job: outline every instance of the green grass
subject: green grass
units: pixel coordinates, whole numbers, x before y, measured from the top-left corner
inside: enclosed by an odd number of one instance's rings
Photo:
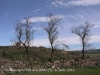
[[[96,57],[94,56],[100,56],[100,54],[84,54],[86,55],[94,57],[92,56]]]
[[[6,73],[6,75],[100,75],[100,67],[93,68],[89,68],[83,67],[85,68],[69,68],[65,70],[72,69],[74,69],[74,71],[58,71],[46,72],[48,71],[42,72],[24,72],[16,73],[10,74],[12,73]]]
[[[25,49],[23,48],[19,49],[21,48],[10,46],[4,46],[6,47],[2,46],[0,48],[0,57],[4,59],[8,59],[14,61],[18,60],[21,61],[27,60],[27,55]],[[49,61],[51,56],[51,49],[50,48],[40,47],[31,47],[29,48],[29,52],[30,58],[34,61],[35,59],[35,61],[44,63],[45,61]],[[72,56],[71,54],[67,53],[66,53],[65,57],[61,52],[61,50],[55,50],[54,54],[53,55],[53,60],[61,60],[62,58],[66,58],[66,59]]]
[[[86,56],[93,57],[100,57],[100,54],[85,54]]]

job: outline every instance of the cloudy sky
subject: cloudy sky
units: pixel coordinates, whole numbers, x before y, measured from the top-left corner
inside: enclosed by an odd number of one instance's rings
[[[72,50],[80,50],[81,48],[81,43],[79,39],[79,37],[74,34],[71,33],[70,28],[74,26],[78,26],[85,23],[87,20],[90,23],[96,25],[91,29],[92,37],[91,35],[91,40],[88,42],[92,43],[95,48],[100,48],[100,0],[0,0],[0,45],[4,46],[8,45],[12,45],[11,44],[10,38],[11,39],[15,37],[14,30],[14,23],[18,20],[24,20],[22,19],[28,16],[31,16],[32,18],[32,20],[31,20],[34,24],[34,28],[37,29],[37,30],[34,35],[34,42],[33,40],[32,45],[37,46],[43,46],[50,47],[50,46],[46,32],[41,28],[41,25],[46,25],[47,21],[46,20],[46,16],[48,13],[52,13],[53,15],[58,16],[62,18],[62,21],[59,23],[61,24],[63,28],[59,28],[59,40],[62,41],[68,45],[69,45],[71,51]]]

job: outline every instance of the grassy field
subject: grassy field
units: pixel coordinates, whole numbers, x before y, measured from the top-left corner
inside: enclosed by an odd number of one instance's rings
[[[26,72],[14,73],[10,74],[12,73],[6,73],[6,75],[100,75],[100,67],[91,68],[87,68],[83,67],[85,68],[69,68],[65,70],[67,71],[56,71],[46,72],[48,71],[40,72]]]
[[[100,54],[84,54],[90,56],[91,57],[95,57],[100,56]]]

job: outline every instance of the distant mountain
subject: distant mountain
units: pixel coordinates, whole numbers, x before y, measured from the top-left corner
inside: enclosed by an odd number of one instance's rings
[[[97,50],[85,50],[85,54],[100,54],[100,49],[95,49]],[[74,53],[76,54],[79,53],[77,54],[81,53],[81,49],[80,51],[75,50],[77,51],[68,51],[69,53],[74,54]]]
[[[86,50],[85,52],[88,54],[100,54],[100,49],[95,49],[97,50]]]

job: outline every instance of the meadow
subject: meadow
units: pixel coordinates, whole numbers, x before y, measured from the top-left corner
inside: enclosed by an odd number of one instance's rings
[[[83,67],[84,68],[80,67],[82,68],[67,68],[66,71],[48,71],[34,72],[27,72],[13,73],[6,73],[6,75],[100,75],[100,67],[91,67],[93,68]]]

